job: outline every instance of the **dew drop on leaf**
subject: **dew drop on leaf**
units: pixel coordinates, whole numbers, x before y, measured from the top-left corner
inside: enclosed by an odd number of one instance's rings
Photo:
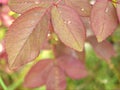
[[[39,2],[37,1],[35,1],[35,4],[39,4]]]
[[[106,8],[105,12],[107,13],[109,10],[109,8]]]
[[[86,9],[82,8],[81,7],[81,11],[84,11]]]
[[[93,5],[95,4],[96,0],[90,0],[90,4]]]
[[[72,23],[70,22],[72,21],[68,21],[68,24]]]

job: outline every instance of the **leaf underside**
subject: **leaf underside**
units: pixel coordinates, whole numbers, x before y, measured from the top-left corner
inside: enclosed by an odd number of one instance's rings
[[[65,3],[71,7],[79,13],[79,15],[84,16],[90,16],[92,6],[90,4],[89,0],[65,0]]]
[[[9,6],[11,9],[12,10],[18,13],[21,13],[26,12],[26,11],[36,7],[45,8],[49,7],[54,0],[9,0]]]
[[[119,21],[120,23],[120,4],[118,3],[116,8]],[[116,0],[119,2],[120,2],[120,0]]]
[[[106,40],[102,41],[104,42],[98,43],[96,38],[94,37],[96,36],[90,36],[89,38],[88,36],[88,41],[92,46],[98,56],[103,59],[107,60],[107,61],[111,59],[111,57],[115,56],[116,53],[114,49],[112,44]]]
[[[52,17],[52,21],[55,32],[63,43],[67,46],[74,49],[78,51],[82,51],[84,46],[85,36],[85,29],[78,14],[71,8],[65,5],[63,6],[64,5],[60,5],[56,7],[54,6],[52,9],[52,13],[51,11]]]
[[[25,64],[30,61],[35,59],[38,55],[40,51],[40,49],[43,43],[47,37],[48,31],[48,29],[49,19],[47,14],[45,14],[45,10],[40,8],[35,8],[26,12],[17,19],[12,25],[9,29],[7,33],[5,38],[6,48],[8,55],[9,60],[8,61],[11,68],[16,69],[14,68],[19,68],[20,66]]]
[[[95,34],[97,38],[98,42],[100,42],[104,40],[110,35],[111,35],[118,25],[118,21],[115,8],[114,7],[112,4],[112,3],[107,0],[98,0],[93,7],[91,14],[91,23],[92,29]]]

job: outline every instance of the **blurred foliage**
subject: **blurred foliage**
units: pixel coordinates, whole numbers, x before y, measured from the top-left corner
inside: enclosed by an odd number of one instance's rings
[[[112,40],[117,43],[118,42],[120,42],[120,24],[119,26],[113,34],[112,36]]]
[[[120,30],[120,28],[118,28],[111,37],[110,39],[114,44],[115,48],[117,52],[117,53],[116,57],[112,58],[112,63],[117,71],[117,72],[112,69],[111,69],[109,64],[107,64],[105,60],[102,60],[98,58],[90,45],[88,44],[85,45],[86,51],[86,66],[88,70],[89,74],[87,77],[79,80],[73,80],[69,78],[67,78],[67,89],[65,90],[120,90],[120,81],[118,76],[120,76],[116,74],[120,74],[119,72],[120,70],[120,51],[120,39],[119,35],[117,35]],[[42,51],[38,57],[39,58],[36,58],[35,62],[32,62],[28,64],[18,71],[17,72],[9,71],[11,70],[5,71],[4,69],[0,69],[0,84],[2,87],[0,86],[0,90],[4,90],[1,88],[3,88],[7,90],[46,90],[45,87],[45,86],[39,88],[31,89],[25,88],[22,84],[24,80],[24,77],[33,64],[41,59],[50,58],[54,58],[53,53],[51,50],[45,50],[47,51]],[[0,27],[0,38],[3,39],[3,37],[6,31],[6,28]],[[6,63],[2,60],[0,60],[0,65]]]
[[[0,27],[0,42],[2,40],[5,35],[6,29],[5,27]]]
[[[74,88],[76,88],[75,90],[120,90],[120,84],[118,79],[116,75],[113,70],[110,69],[108,64],[104,61],[106,60],[102,60],[98,58],[95,54],[95,53],[92,48],[89,44],[86,44],[86,66],[88,69],[89,73],[88,77],[84,78],[85,79],[77,80],[78,81],[74,80],[68,79],[68,89],[66,90],[74,90]],[[118,65],[115,65],[115,67],[119,67],[119,65],[118,63],[120,63],[118,59],[120,56],[115,57],[117,58],[112,59],[114,64],[115,64],[115,61]],[[116,73],[119,73],[120,74],[119,72]]]
[[[85,78],[78,80],[73,80],[69,78],[67,78],[67,89],[65,90],[120,90],[120,70],[120,34],[120,25],[117,29],[109,39],[113,44],[117,52],[117,53],[116,57],[112,58],[111,62],[114,67],[113,69],[109,67],[111,66],[111,65],[105,62],[107,61],[103,60],[102,60],[98,58],[90,45],[88,44],[85,45],[86,51],[86,66],[88,70],[89,75]],[[42,51],[38,57],[37,57],[35,61],[30,63],[26,65],[18,71],[16,72],[9,70],[8,67],[4,66],[8,63],[5,60],[0,58],[0,90],[46,90],[45,86],[38,88],[31,89],[27,88],[24,87],[22,83],[23,83],[24,79],[24,78],[26,74],[33,64],[40,60],[41,59],[50,58],[54,58],[53,52],[50,50],[45,50],[47,51]],[[1,24],[3,23],[1,22],[0,22],[0,41],[2,41],[5,35],[7,28]],[[9,15],[15,17],[19,16],[13,12],[9,12],[8,16]]]

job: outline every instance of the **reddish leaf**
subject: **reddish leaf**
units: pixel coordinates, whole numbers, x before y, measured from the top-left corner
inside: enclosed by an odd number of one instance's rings
[[[75,50],[68,47],[63,44],[64,43],[58,42],[60,43],[56,45],[56,50],[57,54],[56,52],[57,55],[55,56],[59,57],[65,55],[72,55],[70,56],[76,57],[76,55]]]
[[[96,36],[98,41],[100,42],[104,40],[110,35],[111,35],[111,34],[116,28],[118,24],[118,21],[115,8],[114,7],[111,2],[108,1],[110,0],[97,0],[97,1],[93,7],[91,14],[91,22],[92,28]]]
[[[64,70],[65,70],[65,71],[69,77],[73,78],[74,79],[79,79],[85,77],[87,74],[87,70],[85,68],[84,64],[80,62],[81,61],[77,59],[70,56],[66,56],[68,55],[61,57],[58,59],[58,63],[60,67]]]
[[[22,65],[36,58],[38,55],[40,51],[40,49],[42,45],[46,38],[48,31],[48,23],[49,25],[48,12],[46,15],[46,10],[38,8],[35,8],[26,12],[22,15],[12,24],[7,33],[5,39],[6,44],[6,48],[8,55],[9,61],[8,59],[10,67],[14,69],[15,68],[17,68]]]
[[[12,10],[18,13],[22,13],[26,11],[35,7],[41,7],[42,8],[50,6],[50,4],[54,1],[52,0],[9,0],[9,5]]]
[[[117,5],[116,10],[117,8],[117,14],[119,19],[119,23],[120,21],[120,0],[116,0],[119,2]]]
[[[92,37],[88,37],[88,41],[92,46],[96,53],[99,57],[105,59],[106,60],[110,60],[110,58],[116,54],[114,49],[112,45],[112,44],[107,41],[106,40],[100,43],[99,44],[94,36],[90,36]]]
[[[32,67],[30,71],[28,73],[25,78],[24,85],[28,87],[35,88],[33,87],[38,87],[43,85],[47,83],[46,82],[49,72],[50,71],[52,66],[53,66],[53,64],[52,60],[42,60],[40,61]]]
[[[79,52],[76,51],[66,46],[62,43],[60,42],[61,43],[57,44],[56,49],[57,54],[56,52],[57,55],[55,56],[59,57],[65,55],[69,55],[73,57],[77,58],[82,61],[84,62],[85,60],[85,51]]]
[[[54,66],[49,75],[47,82],[47,90],[65,90],[66,88],[66,78],[64,73],[59,67],[55,66]]]
[[[82,20],[86,29],[86,37],[93,35],[94,35],[93,31],[92,30],[90,21],[90,17],[81,17]]]
[[[91,6],[89,0],[65,0],[66,4],[70,6],[76,10],[77,10],[78,13],[82,16],[89,16],[91,12]]]
[[[83,63],[85,63],[85,59],[86,61],[85,56],[85,50],[81,51],[83,52],[76,52],[77,58]]]
[[[71,8],[65,5],[61,6],[63,5],[58,5],[56,8],[55,5],[52,9],[52,18],[53,26],[57,35],[58,35],[60,39],[63,43],[71,48],[72,48],[78,51],[82,51],[84,46],[85,36],[85,29],[78,14]]]

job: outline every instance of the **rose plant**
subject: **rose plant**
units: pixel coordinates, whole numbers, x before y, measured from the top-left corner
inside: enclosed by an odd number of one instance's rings
[[[87,71],[85,67],[85,51],[84,47],[86,42],[91,44],[91,45],[98,56],[106,60],[106,62],[110,62],[110,58],[115,55],[115,51],[112,44],[106,39],[117,29],[120,19],[120,0],[9,0],[9,7],[15,12],[21,14],[12,24],[9,29],[5,37],[5,45],[8,56],[8,61],[10,69],[18,70],[22,66],[35,59],[39,54],[43,50],[49,49],[53,51],[54,55],[54,58],[50,58],[38,61],[31,69],[28,73],[25,78],[24,85],[31,88],[40,86],[45,85],[47,86],[47,90],[66,90],[66,75],[74,79],[78,79],[86,77],[89,73]]]

